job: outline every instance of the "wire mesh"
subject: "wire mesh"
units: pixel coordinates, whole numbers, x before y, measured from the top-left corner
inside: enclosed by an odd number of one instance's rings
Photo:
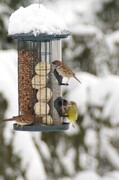
[[[61,96],[61,90],[55,77],[54,77],[52,65],[52,61],[54,60],[53,51],[55,50],[55,54],[58,53],[59,49],[54,49],[53,48],[53,42],[51,41],[42,42],[32,41],[26,41],[18,40],[18,83],[19,105],[19,115],[23,115],[27,118],[27,115],[32,115],[35,124],[40,124],[42,123],[47,125],[49,124],[58,125],[62,124],[62,120],[57,111],[54,105],[55,100],[60,96]]]

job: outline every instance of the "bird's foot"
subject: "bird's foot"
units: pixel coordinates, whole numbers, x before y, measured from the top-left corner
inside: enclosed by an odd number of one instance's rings
[[[62,114],[61,116],[64,117],[68,117],[68,115],[63,113]]]
[[[68,83],[64,83],[60,82],[59,85],[63,85],[68,86],[69,84]]]
[[[17,122],[17,128],[22,128],[23,130],[24,125],[18,124]]]
[[[64,84],[67,86],[70,84],[66,83]]]

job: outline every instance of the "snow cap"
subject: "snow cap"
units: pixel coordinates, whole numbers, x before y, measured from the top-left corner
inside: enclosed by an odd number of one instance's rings
[[[66,27],[62,19],[56,14],[50,10],[47,9],[44,5],[40,4],[31,4],[31,5],[25,8],[23,7],[21,7],[17,10],[11,15],[9,20],[8,35],[23,34],[33,33],[31,34],[35,36],[36,36],[40,34],[46,34],[50,35],[55,34],[62,34],[62,32],[66,30]]]

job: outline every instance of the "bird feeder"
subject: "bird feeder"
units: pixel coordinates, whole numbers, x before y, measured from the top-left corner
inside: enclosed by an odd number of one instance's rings
[[[62,117],[58,111],[59,100],[62,96],[61,91],[61,87],[54,73],[54,69],[52,63],[56,59],[62,59],[62,49],[61,40],[66,37],[70,34],[68,30],[64,30],[60,33],[51,33],[53,34],[45,33],[39,33],[34,35],[34,32],[32,31],[28,33],[16,33],[9,36],[13,37],[13,38],[17,39],[18,49],[18,102],[19,106],[18,115],[18,120],[21,121],[21,126],[16,123],[13,125],[14,130],[29,131],[55,131],[66,130],[69,128],[69,124],[62,122]],[[22,123],[22,120],[27,123]],[[17,122],[17,116],[16,119]]]

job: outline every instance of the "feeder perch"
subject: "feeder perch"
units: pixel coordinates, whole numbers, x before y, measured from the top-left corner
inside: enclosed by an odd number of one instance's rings
[[[57,99],[62,96],[61,91],[61,87],[54,73],[54,69],[52,65],[52,61],[56,59],[62,60],[61,43],[62,38],[66,38],[70,35],[70,31],[64,30],[60,33],[56,33],[52,34],[46,33],[38,33],[37,35],[32,31],[28,33],[20,33],[10,34],[9,36],[13,37],[13,38],[17,39],[18,49],[18,100],[19,106],[18,119],[25,118],[28,122],[30,119],[32,123],[27,125],[20,125],[16,123],[13,126],[14,130],[25,131],[55,131],[66,130],[70,127],[68,123],[63,123],[61,114],[58,112],[57,105],[58,107]],[[16,121],[17,123],[17,116]]]

